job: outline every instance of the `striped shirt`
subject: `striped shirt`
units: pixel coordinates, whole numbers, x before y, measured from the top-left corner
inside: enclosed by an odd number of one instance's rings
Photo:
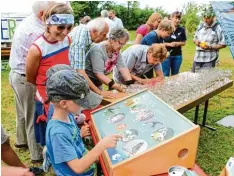
[[[85,25],[82,25],[75,27],[69,35],[71,37],[72,41],[69,51],[69,57],[70,63],[72,68],[76,69],[85,70],[85,62],[86,54],[90,47],[92,43],[92,42],[89,30]]]
[[[9,65],[11,69],[20,74],[24,74],[26,73],[25,68],[26,70],[26,59],[29,49],[32,44],[44,31],[44,26],[40,20],[33,14],[31,14],[31,15],[24,19],[19,25],[16,29],[12,41],[11,52],[10,54]]]
[[[215,21],[211,26],[207,26],[204,22],[202,29],[201,26],[202,24],[199,25],[194,37],[194,39],[200,41],[200,42],[203,41],[207,42],[210,46],[219,44],[222,45],[226,45],[224,36],[221,28],[219,24],[215,24],[218,23]],[[219,50],[205,50],[197,46],[196,49],[196,51],[194,59],[195,62],[210,62],[218,58]],[[214,27],[215,25],[219,25],[216,28]],[[214,28],[212,30],[212,27]]]

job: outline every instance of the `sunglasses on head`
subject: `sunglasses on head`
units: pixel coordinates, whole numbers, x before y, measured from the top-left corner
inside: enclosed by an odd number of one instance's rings
[[[58,31],[62,31],[66,29],[69,31],[72,29],[73,25],[58,25],[57,28]]]

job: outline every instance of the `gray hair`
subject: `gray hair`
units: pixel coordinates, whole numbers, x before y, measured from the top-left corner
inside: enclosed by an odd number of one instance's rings
[[[101,17],[105,18],[108,17],[108,11],[106,10],[102,10],[101,13]]]
[[[80,21],[79,20],[80,24],[87,24],[90,20],[91,22],[91,18],[88,16],[83,17]]]
[[[87,23],[87,25],[86,25],[89,30],[93,30],[96,29],[99,33],[103,31],[105,27],[106,24],[107,26],[107,24],[104,18],[99,18],[101,17],[97,18],[96,18]]]
[[[32,6],[32,11],[37,17],[41,11],[45,11],[52,3],[55,3],[52,1],[35,1]]]
[[[118,40],[123,38],[127,38],[128,41],[129,37],[129,34],[127,30],[123,28],[114,28],[110,31],[109,35],[109,39],[114,40]]]

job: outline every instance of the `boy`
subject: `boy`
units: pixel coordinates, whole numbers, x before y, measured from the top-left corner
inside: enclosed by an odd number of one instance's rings
[[[145,36],[144,37],[141,42],[142,45],[146,45],[150,46],[155,43],[164,43],[164,39],[170,36],[174,31],[174,26],[171,20],[162,20],[159,24],[158,28],[157,29],[152,31]],[[153,76],[153,68],[146,73],[145,74],[148,78],[152,78]]]
[[[152,31],[149,33],[142,39],[141,44],[145,45],[149,45],[149,46],[153,44],[154,43],[161,43],[165,42],[163,40],[168,37],[172,34],[174,30],[174,26],[171,20],[162,20],[159,25],[157,29]]]
[[[81,138],[80,131],[75,123],[74,118],[72,114],[77,114],[77,113],[81,107],[89,109],[95,107],[100,104],[101,98],[96,94],[89,90],[89,87],[87,82],[83,76],[76,72],[68,69],[64,69],[56,72],[49,72],[52,74],[47,74],[48,78],[46,85],[46,89],[48,97],[50,102],[54,104],[54,112],[51,120],[48,122],[46,132],[46,139],[47,153],[49,157],[53,167],[56,175],[80,175],[78,176],[94,175],[94,164],[93,164],[105,149],[115,147],[119,138],[122,136],[118,135],[114,135],[108,136],[103,139],[89,152],[88,152],[83,143]]]

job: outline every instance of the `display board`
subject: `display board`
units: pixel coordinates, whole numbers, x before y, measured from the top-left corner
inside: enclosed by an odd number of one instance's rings
[[[176,111],[171,108],[149,91],[146,90],[126,98],[115,103],[107,106],[92,113],[91,117],[95,134],[99,140],[108,135],[113,134],[121,134],[123,138],[117,144],[116,148],[107,149],[105,158],[109,169],[109,172],[115,175],[113,170],[115,166],[119,167],[134,158],[139,157],[148,151],[153,150],[162,144],[183,134],[192,130],[196,130],[194,141],[195,149],[196,151],[199,134],[199,127],[195,125]],[[163,173],[165,171],[158,171]],[[187,151],[189,149],[185,147]]]
[[[1,42],[11,42],[12,38],[13,38],[14,32],[16,28],[19,24],[24,18],[19,17],[15,18],[17,17],[13,18],[1,18]]]

